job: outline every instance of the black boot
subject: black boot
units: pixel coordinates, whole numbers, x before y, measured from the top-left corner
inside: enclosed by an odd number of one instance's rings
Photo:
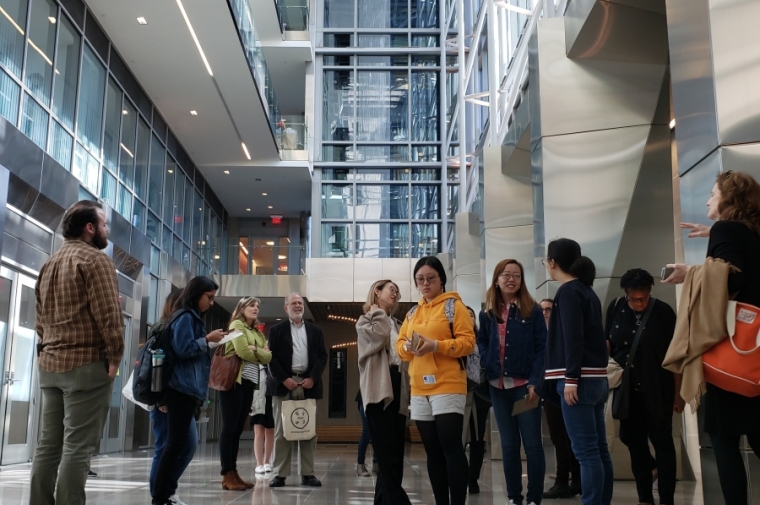
[[[580,478],[576,479],[572,479],[570,486],[571,497],[582,494],[582,491]]]
[[[470,443],[469,480],[469,494],[478,494],[480,490],[479,489],[478,480],[480,476],[482,466],[485,453],[485,441],[476,441]]]
[[[562,483],[555,480],[555,484],[548,490],[543,493],[543,499],[558,499],[569,498],[573,497],[570,486],[566,483]]]

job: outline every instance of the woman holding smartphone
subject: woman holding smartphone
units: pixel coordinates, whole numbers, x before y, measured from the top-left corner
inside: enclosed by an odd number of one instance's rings
[[[548,401],[559,401],[573,451],[581,466],[582,500],[583,505],[610,505],[613,491],[613,467],[607,444],[604,416],[604,406],[608,396],[607,371],[608,353],[602,318],[601,303],[592,288],[595,276],[595,266],[589,258],[581,255],[580,245],[572,240],[564,238],[549,242],[546,258],[543,262],[551,279],[561,283],[554,299],[554,306],[550,316],[545,358],[545,391]]]
[[[378,461],[378,476],[375,492],[375,503],[387,505],[410,505],[410,501],[402,486],[404,463],[405,432],[409,401],[407,365],[399,358],[395,345],[399,335],[396,322],[391,316],[399,300],[399,288],[392,280],[379,280],[372,285],[363,308],[365,313],[356,322],[359,371],[360,375],[360,404],[365,410],[370,439],[380,442],[372,445]]]
[[[186,445],[192,442],[187,435],[195,412],[206,398],[211,360],[209,352],[209,342],[219,342],[227,332],[220,329],[207,333],[201,316],[213,306],[215,294],[219,287],[213,280],[200,276],[192,279],[175,302],[174,312],[183,311],[172,323],[172,338],[171,345],[167,350],[167,360],[173,364],[173,374],[167,385],[164,398],[168,410],[167,415],[168,438],[156,472],[152,495],[152,505],[166,505],[171,503],[170,497],[176,489],[179,476],[176,473],[176,468],[181,462],[181,456],[187,449]]]
[[[522,481],[521,440],[524,447],[527,461],[528,487],[526,499],[529,505],[540,505],[543,495],[543,483],[546,466],[541,433],[541,411],[536,387],[541,383],[544,367],[544,354],[547,330],[542,311],[522,282],[524,271],[522,265],[514,259],[506,259],[499,262],[494,269],[491,284],[487,292],[484,310],[480,312],[480,328],[477,339],[481,360],[489,385],[490,395],[501,439],[503,468],[510,504],[523,504]],[[517,415],[513,415],[513,409],[516,403],[525,399],[532,408]]]
[[[446,273],[439,259],[433,256],[420,258],[415,266],[413,277],[422,298],[408,313],[399,332],[396,349],[401,360],[408,361],[411,387],[411,416],[416,422],[427,456],[427,468],[437,505],[465,505],[468,482],[468,464],[462,441],[463,426],[467,389],[467,379],[464,365],[461,359],[472,353],[475,345],[475,336],[471,319],[465,306],[457,293],[445,292]]]

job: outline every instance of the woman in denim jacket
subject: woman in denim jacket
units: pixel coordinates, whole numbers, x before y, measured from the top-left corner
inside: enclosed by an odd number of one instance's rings
[[[527,500],[529,505],[539,505],[542,499],[545,464],[541,432],[541,411],[536,390],[542,378],[544,366],[544,352],[547,332],[541,309],[523,284],[524,270],[518,260],[506,259],[498,263],[494,271],[491,285],[487,291],[485,307],[479,316],[480,328],[477,339],[481,360],[489,386],[492,403],[501,439],[505,480],[507,485],[508,505],[522,505],[522,465],[520,456],[521,438],[527,458],[528,483]],[[533,408],[516,416],[512,416],[514,403],[525,398]]]
[[[187,434],[196,409],[206,398],[211,359],[208,350],[208,342],[219,342],[227,332],[222,330],[216,330],[207,334],[201,317],[213,304],[218,285],[210,279],[203,277],[195,277],[188,284],[175,303],[174,312],[181,310],[185,311],[172,324],[172,337],[171,346],[166,350],[166,359],[173,364],[173,373],[165,389],[164,400],[168,409],[167,416],[168,438],[156,472],[152,496],[152,505],[163,505],[171,503],[170,497],[177,484],[178,476],[174,473],[183,452],[188,449],[184,446],[189,443]]]

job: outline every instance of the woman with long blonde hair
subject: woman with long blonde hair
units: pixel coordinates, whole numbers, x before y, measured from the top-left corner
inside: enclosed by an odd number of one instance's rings
[[[219,396],[222,415],[222,429],[219,442],[221,463],[222,485],[223,489],[244,490],[254,487],[253,483],[245,481],[239,476],[236,465],[240,438],[252,404],[254,392],[264,378],[259,376],[260,365],[269,364],[272,356],[268,349],[265,337],[257,328],[257,324],[260,302],[256,297],[244,297],[238,303],[232,314],[229,329],[232,333],[238,331],[242,334],[225,344],[225,357],[235,354],[241,359],[242,365],[233,388],[228,391],[220,391]]]
[[[360,392],[374,450],[379,464],[377,484],[375,492],[375,502],[387,505],[410,505],[410,501],[402,486],[404,463],[405,431],[409,400],[407,367],[398,356],[395,346],[398,335],[397,323],[391,316],[399,300],[399,288],[392,280],[379,280],[374,283],[369,291],[363,314],[356,323],[359,368],[360,374]]]

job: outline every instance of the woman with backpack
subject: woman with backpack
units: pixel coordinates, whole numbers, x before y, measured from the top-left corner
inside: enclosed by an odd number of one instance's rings
[[[540,505],[543,494],[543,484],[546,465],[542,442],[540,400],[536,390],[542,380],[544,365],[544,353],[547,331],[541,308],[532,297],[523,283],[524,270],[521,264],[513,259],[504,259],[497,264],[492,275],[492,281],[487,291],[485,305],[479,316],[480,326],[477,339],[481,360],[489,386],[491,400],[501,439],[503,468],[507,489],[508,505],[519,505],[523,504],[522,485],[521,439],[524,447],[527,460],[528,488],[526,498],[529,505]],[[528,410],[513,416],[513,409],[517,403],[526,401]]]
[[[439,259],[432,255],[419,259],[414,268],[413,279],[422,297],[405,318],[396,343],[396,350],[401,360],[408,361],[411,390],[411,418],[415,420],[427,455],[427,468],[437,505],[465,505],[469,476],[467,460],[462,442],[462,437],[467,389],[467,378],[463,358],[472,353],[476,344],[472,322],[465,306],[456,292],[445,292],[446,273]]]
[[[187,435],[196,411],[206,399],[211,359],[209,352],[209,342],[219,342],[227,332],[220,329],[207,333],[201,315],[213,306],[215,294],[219,287],[213,280],[198,276],[190,281],[174,304],[174,313],[181,311],[181,314],[173,316],[174,320],[170,327],[172,335],[171,344],[167,349],[166,360],[173,366],[173,372],[165,389],[164,398],[167,409],[167,422],[168,438],[156,472],[152,494],[152,505],[167,505],[172,503],[171,497],[177,486],[178,476],[175,469],[180,463],[181,455],[192,446],[193,453],[197,444],[191,444]]]

